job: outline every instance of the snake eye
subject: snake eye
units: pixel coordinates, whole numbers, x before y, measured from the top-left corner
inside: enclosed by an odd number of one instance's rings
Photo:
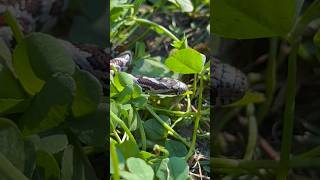
[[[212,84],[211,84],[213,92],[213,105],[216,106],[224,105],[229,104],[241,99],[245,94],[248,88],[248,84],[246,76],[239,70],[234,67],[227,64],[218,63],[214,63],[213,68],[213,73],[211,73],[212,79]]]

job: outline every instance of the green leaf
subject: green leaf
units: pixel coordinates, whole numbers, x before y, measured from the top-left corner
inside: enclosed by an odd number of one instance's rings
[[[88,179],[93,180],[97,180],[95,173],[92,168],[90,164],[85,162],[86,161],[83,157],[83,156],[80,152],[80,150],[75,147],[71,145],[69,145],[65,150],[63,154],[61,166],[61,175],[63,180],[84,180]]]
[[[265,101],[265,97],[264,94],[257,92],[247,92],[243,98],[236,102],[229,105],[226,105],[226,107],[234,107],[243,106],[254,103],[261,103]]]
[[[71,105],[75,91],[75,82],[70,76],[66,74],[61,74],[56,74],[50,79],[48,81],[40,92],[35,98],[30,107],[23,115],[20,120],[20,127],[22,128],[23,134],[28,135],[41,132],[52,128],[56,127],[63,122],[68,115]]]
[[[160,179],[179,180],[184,180],[188,179],[189,168],[186,162],[183,158],[175,157],[171,157],[173,158],[167,158],[162,160],[159,167],[156,172],[156,176]]]
[[[146,162],[139,158],[136,158],[132,157],[128,159],[127,158],[126,164],[129,171],[130,172],[122,171],[121,170],[120,174],[124,179],[131,180],[153,180],[154,176],[154,173],[152,167],[146,163]]]
[[[160,140],[166,138],[168,134],[168,130],[163,127],[156,119],[152,118],[144,122],[143,124],[147,138],[151,140]],[[166,116],[160,115],[161,119],[165,121],[168,124],[170,124],[170,118]]]
[[[136,144],[132,141],[125,141],[119,144],[116,144],[116,146],[120,151],[126,160],[127,159],[131,157],[138,157],[139,153],[139,149],[137,145],[138,144]],[[128,151],[129,150],[131,151]]]
[[[59,180],[61,179],[60,174],[60,170],[59,166],[54,157],[50,154],[44,151],[39,151],[38,150],[36,159],[37,165],[38,174],[41,178],[42,179],[52,179]]]
[[[12,164],[14,166],[18,169],[23,172],[24,170],[25,161],[26,157],[25,153],[24,144],[23,138],[19,130],[16,126],[12,121],[8,119],[0,118],[0,151]]]
[[[5,88],[0,88],[0,99],[8,98],[17,99],[22,99],[26,98],[26,94],[20,84],[18,80],[18,79],[15,78],[13,74],[8,67],[3,65],[0,62],[0,84],[1,86],[5,86]]]
[[[100,83],[93,75],[86,71],[81,70],[77,70],[75,73],[74,78],[75,79],[77,88],[75,97],[72,106],[72,110],[73,114],[75,117],[79,117],[94,113],[97,110],[98,106],[102,99],[103,94],[102,89],[102,87]]]
[[[161,58],[159,57],[141,57],[139,58],[138,58],[133,61],[133,65],[132,74],[135,75],[141,76],[158,77],[162,77],[171,75],[170,72],[170,70],[161,62]]]
[[[28,180],[28,178],[20,171],[15,167],[12,164],[0,151],[0,175],[1,179],[5,180],[9,179],[9,180],[13,179],[13,180],[17,179],[22,180]]]
[[[72,75],[75,70],[75,64],[70,54],[66,52],[64,48],[59,41],[52,36],[40,33],[33,33],[28,36],[20,43],[18,45],[14,51],[14,60],[13,62],[17,75],[23,86],[30,94],[34,94],[39,91],[44,84],[44,81],[48,80],[53,74],[58,72],[65,73]]]
[[[187,155],[188,151],[186,147],[183,143],[177,141],[171,140],[169,140],[165,142],[165,146],[166,148],[169,152],[170,157],[183,157]]]
[[[195,50],[190,48],[188,48],[184,49],[178,50],[174,52],[165,60],[165,64],[169,67],[169,69],[176,73],[185,74],[192,74],[199,73],[203,70],[205,61],[205,59],[203,55]]]
[[[106,128],[108,127],[107,122],[107,118],[109,107],[105,104],[100,104],[97,110],[94,112],[85,116],[83,116],[71,121],[67,121],[68,125],[72,130],[72,131],[76,133],[78,137],[84,144],[99,147],[105,147],[107,142],[106,140],[107,138],[107,133]]]
[[[227,38],[243,39],[254,38],[270,37],[277,36],[283,36],[287,34],[291,29],[293,24],[296,13],[296,1],[290,0],[258,0],[245,0],[247,1],[239,0],[215,0],[211,5],[211,11],[210,15],[211,19],[211,28],[210,32]]]
[[[38,145],[38,149],[41,150],[45,151],[49,153],[54,154],[59,152],[63,150],[67,147],[68,143],[68,140],[66,135],[60,134],[55,134],[53,135],[41,138],[40,141]]]
[[[31,99],[18,99],[7,98],[3,99],[0,99],[0,115],[4,114],[8,114],[19,113],[24,112],[29,106]]]

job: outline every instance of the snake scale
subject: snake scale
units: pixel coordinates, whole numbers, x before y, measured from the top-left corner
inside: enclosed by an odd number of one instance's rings
[[[67,8],[68,2],[67,0],[0,0],[0,36],[10,47],[14,46],[13,34],[8,26],[7,27],[1,14],[8,10],[15,16],[23,32],[27,34],[34,31],[41,31],[50,29],[55,25],[58,18],[64,11]],[[125,71],[132,58],[132,54],[129,50],[124,52],[112,59],[110,53],[106,50],[90,44],[79,44],[73,43],[63,40],[59,40],[64,47],[71,54],[74,61],[80,68],[88,71],[97,77],[100,81],[105,83],[109,78],[110,74],[108,71],[111,65],[119,71]],[[215,106],[224,105],[235,101],[242,98],[248,86],[245,75],[237,69],[227,64],[223,64],[216,60],[213,60],[211,79],[211,89],[213,92],[213,105]],[[186,84],[174,79],[163,77],[164,78],[156,77],[132,76],[134,81],[140,85],[144,90],[153,92],[157,94],[182,94],[188,89]]]

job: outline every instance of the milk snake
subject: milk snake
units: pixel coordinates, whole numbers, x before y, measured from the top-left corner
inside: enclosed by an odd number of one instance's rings
[[[0,37],[11,47],[14,39],[10,29],[4,22],[1,14],[8,10],[13,14],[18,21],[21,28],[25,34],[36,31],[48,30],[54,26],[59,16],[67,8],[68,0],[0,0]],[[62,40],[60,40],[62,44],[71,54],[76,64],[81,68],[90,72],[103,82],[107,82],[109,78],[110,73],[107,72],[110,65],[114,67],[119,71],[123,71],[130,62],[132,58],[132,54],[127,51],[121,54],[115,58],[111,60],[111,53],[104,49],[91,44],[77,44]],[[224,105],[235,101],[241,98],[244,94],[247,88],[247,81],[245,76],[242,72],[231,66],[226,64],[223,64],[216,60],[213,60],[211,75],[211,91],[213,91],[213,105]],[[187,86],[184,83],[174,79],[168,78],[136,76],[132,76],[134,81],[140,85],[145,90],[160,94],[182,94],[187,90]]]

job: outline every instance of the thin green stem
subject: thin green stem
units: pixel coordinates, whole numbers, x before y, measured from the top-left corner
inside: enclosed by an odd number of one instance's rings
[[[173,129],[166,123],[154,112],[153,107],[149,106],[151,105],[146,105],[146,109],[150,112],[161,125],[170,132],[171,132],[174,137],[182,142],[189,147],[191,145],[188,142]]]
[[[258,128],[256,119],[254,115],[254,106],[253,104],[249,104],[247,108],[248,119],[249,123],[248,134],[248,141],[245,154],[244,157],[245,160],[251,160],[255,151],[257,142],[258,132]]]
[[[139,114],[137,112],[137,118],[139,130],[142,144],[142,150],[143,150],[145,151],[147,146],[146,143],[147,145],[146,140],[146,135],[144,130],[143,123]]]
[[[20,43],[24,37],[24,35],[22,31],[20,30],[19,25],[16,19],[12,14],[10,11],[6,11],[4,14],[4,18],[5,22],[9,25],[12,31],[17,42],[18,43]]]
[[[133,18],[134,21],[142,25],[150,28],[151,29],[156,31],[157,33],[165,35],[169,37],[175,41],[180,41],[177,37],[166,28],[154,22],[150,21],[146,19],[137,18]]]
[[[12,165],[12,164],[0,151],[0,174],[6,178],[7,178],[11,180],[28,180],[28,179],[22,172]]]
[[[288,174],[289,166],[289,162],[292,143],[293,133],[294,120],[295,104],[296,89],[296,85],[297,57],[297,53],[299,45],[298,43],[294,43],[291,50],[288,61],[288,77],[286,87],[286,98],[284,115],[282,140],[280,158],[280,165],[277,174],[277,180],[285,180]]]
[[[265,91],[266,96],[266,100],[262,105],[259,110],[257,114],[257,119],[259,124],[261,123],[266,116],[270,109],[273,99],[274,94],[276,87],[276,73],[277,65],[276,67],[277,54],[278,40],[277,38],[271,38],[270,40],[270,44],[269,57],[266,70],[265,76],[265,80],[266,92]]]
[[[110,138],[110,157],[112,161],[113,171],[114,169],[113,175],[113,179],[115,180],[119,180],[120,178],[119,161],[117,155],[115,146],[115,142]]]
[[[203,92],[203,75],[201,72],[200,77],[200,79],[199,94],[197,108],[198,111],[196,117],[194,128],[192,140],[191,147],[189,149],[188,153],[185,157],[186,160],[190,158],[192,155],[194,151],[196,143],[197,133],[199,127],[199,123],[202,116],[201,117],[202,104],[203,96],[202,98]]]
[[[125,132],[129,137],[129,139],[130,139],[136,144],[137,144],[135,139],[134,137],[127,126],[125,124],[118,116],[111,111],[110,110],[110,115],[112,119],[116,121]]]

